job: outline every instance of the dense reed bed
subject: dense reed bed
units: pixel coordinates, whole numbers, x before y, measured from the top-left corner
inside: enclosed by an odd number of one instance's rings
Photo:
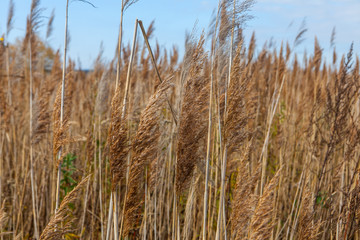
[[[301,30],[293,43],[283,43],[278,49],[265,44],[262,48],[256,47],[256,36],[242,36],[242,29],[246,21],[252,17],[247,14],[254,1],[220,0],[217,15],[208,30],[209,34],[193,32],[185,40],[186,51],[182,60],[176,47],[169,50],[147,44],[156,32],[152,22],[145,31],[141,22],[137,21],[132,45],[123,45],[120,32],[116,56],[112,62],[105,61],[100,50],[91,72],[83,72],[70,58],[65,65],[61,58],[65,54],[49,47],[47,41],[52,31],[52,16],[49,21],[46,39],[42,39],[38,33],[41,10],[40,1],[33,0],[24,38],[14,43],[6,42],[12,27],[14,9],[11,1],[6,35],[0,46],[0,239],[274,239],[359,239],[360,203],[359,147],[360,133],[360,89],[359,58],[353,54],[352,46],[343,56],[334,50],[332,62],[323,58],[323,51],[316,38],[313,52],[305,54],[301,61],[294,51],[305,31]],[[137,1],[122,1],[121,22],[125,10]]]

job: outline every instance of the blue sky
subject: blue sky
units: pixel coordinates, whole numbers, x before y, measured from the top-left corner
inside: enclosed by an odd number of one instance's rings
[[[336,48],[339,53],[346,53],[352,41],[355,44],[355,54],[360,52],[360,0],[258,0],[251,13],[255,18],[248,23],[245,34],[248,40],[254,30],[255,32],[258,46],[262,46],[266,40],[273,39],[279,47],[282,40],[292,43],[304,18],[308,31],[305,36],[305,41],[295,50],[301,55],[305,48],[310,53],[313,49],[314,37],[317,36],[325,54],[329,53],[330,38],[333,27],[336,27]],[[135,18],[142,19],[146,28],[151,21],[155,19],[155,30],[153,44],[156,39],[162,47],[171,48],[174,43],[182,53],[184,46],[185,31],[191,31],[196,21],[199,31],[203,28],[207,30],[213,11],[217,6],[218,0],[141,0],[126,11],[124,17],[124,43],[129,42],[133,34]],[[69,56],[76,61],[80,59],[83,68],[91,68],[94,60],[98,53],[102,41],[104,46],[104,57],[108,60],[113,58],[117,39],[120,15],[121,0],[91,0],[97,9],[83,3],[72,1],[69,10],[69,30],[71,38]],[[54,32],[49,42],[56,49],[61,48],[63,44],[64,21],[65,15],[65,0],[42,0],[40,5],[44,8],[43,17],[43,26],[40,30],[40,36],[45,37],[47,18],[55,8]],[[10,42],[25,34],[26,17],[29,12],[31,0],[15,0],[15,18],[14,28],[10,35]],[[5,32],[8,7],[8,0],[0,0],[0,34]]]

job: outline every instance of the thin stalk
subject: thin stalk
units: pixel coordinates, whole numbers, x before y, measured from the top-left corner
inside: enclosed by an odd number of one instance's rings
[[[217,98],[218,114],[218,124],[219,142],[219,152],[218,157],[219,155],[219,161],[222,166],[223,164],[223,156],[221,156],[221,153],[223,153],[223,149],[222,144],[223,141],[222,134],[221,120],[220,109],[219,97]],[[221,202],[219,206],[217,225],[217,228],[216,235],[215,239],[220,239],[221,225],[221,216],[220,216],[222,213],[220,206],[221,208]],[[222,170],[221,172],[221,179],[222,177]],[[221,170],[223,169],[221,165]],[[217,174],[218,176],[218,171]],[[221,182],[220,185],[221,187]],[[220,97],[220,94],[219,95]]]
[[[223,204],[224,206],[225,192],[225,183],[227,159],[227,144],[226,144],[223,150],[223,156],[221,169],[221,177],[220,196],[220,201],[219,208],[218,212],[219,212],[217,223],[217,229],[216,238],[217,240],[220,239],[221,232],[221,226],[223,219],[221,219],[226,217],[227,216],[222,216],[224,213]],[[225,236],[226,234],[226,226],[225,224],[224,228]]]
[[[341,216],[341,212],[343,207],[344,196],[345,178],[345,162],[342,163],[341,178],[340,194],[339,207],[339,216]],[[336,240],[339,240],[340,238],[341,228],[343,225],[342,220],[343,219],[339,217],[338,222],[337,220],[336,236]],[[345,160],[345,155],[344,158]]]
[[[138,21],[141,30],[147,47],[150,55],[153,66],[156,72],[158,78],[160,82],[161,84],[162,82],[162,80],[159,72],[157,66],[152,50],[149,43],[147,35],[143,26],[143,24],[141,20]],[[171,104],[170,103],[166,91],[165,93],[166,99],[169,107],[171,111],[173,119],[176,125],[177,125],[177,120],[175,116],[175,113]]]
[[[263,146],[262,151],[260,156],[260,160],[262,160],[262,169],[261,180],[260,191],[260,195],[262,195],[265,182],[265,175],[266,171],[267,160],[264,156],[265,153],[267,148],[269,139],[272,122],[275,115],[280,97],[285,80],[286,73],[284,73],[280,88],[279,88],[277,97],[275,101],[273,104],[272,112],[270,113],[270,117],[268,125],[268,127],[265,140]]]
[[[92,192],[94,193],[97,193],[98,191],[97,187],[98,187],[97,181],[97,177],[98,171],[96,160],[97,159],[97,155],[96,148],[94,152],[93,150],[93,159],[92,157],[93,163],[93,171],[94,175],[93,184],[92,182],[93,186]],[[97,208],[97,200],[99,200],[95,197],[93,198],[92,199],[92,208],[95,209]],[[94,214],[92,214],[91,219],[91,225],[92,227],[95,226],[96,217],[98,217]],[[96,124],[94,121],[93,125],[94,133],[96,133]],[[94,233],[93,234],[94,236]]]
[[[6,70],[7,74],[8,88],[8,99],[10,107],[12,106],[12,87],[10,77],[10,63],[9,48],[7,40],[6,41],[6,46],[5,50],[6,58]],[[12,125],[13,123],[13,114],[11,117]]]
[[[118,221],[118,207],[117,203],[118,199],[117,195],[117,191],[115,191],[117,190],[113,191],[112,196],[113,194],[113,210],[114,208],[113,213],[114,219],[113,223],[114,227],[114,239],[117,240],[119,239],[119,235],[117,234],[119,234]]]
[[[67,48],[67,44],[68,24],[68,12],[69,0],[67,0],[66,5],[65,29],[64,44],[63,68],[62,71],[62,78],[61,99],[61,105],[60,118],[60,122],[61,126],[63,124],[64,114],[64,106],[65,88],[65,84],[66,66]],[[59,207],[60,201],[60,188],[61,168],[61,160],[58,167],[57,179],[56,196],[56,202],[55,213],[57,212]],[[62,149],[60,149],[58,156],[59,158],[61,155]]]
[[[99,195],[100,207],[101,231],[101,239],[104,239],[104,231],[103,218],[103,214],[102,195],[102,155],[101,146],[102,142],[101,137],[101,113],[99,116],[98,130],[99,138],[99,161],[98,165],[99,173]]]
[[[216,239],[220,239],[220,225],[223,217],[223,222],[226,223],[225,204],[224,200],[225,196],[225,179],[227,163],[227,143],[226,143],[225,143],[223,156],[223,160],[221,176],[220,198],[219,213],[218,217]],[[231,78],[232,59],[233,53],[232,55],[233,50],[234,36],[235,18],[235,14],[236,0],[234,0],[233,11],[232,27],[229,59],[228,76],[227,82],[225,85],[225,103],[224,110],[225,116],[224,116],[226,119],[227,107],[227,89],[230,84]],[[225,239],[227,239],[226,224],[224,224],[224,229]],[[219,123],[220,125],[220,120]],[[226,142],[226,138],[225,141]]]
[[[211,62],[211,68],[210,79],[211,83],[210,87],[209,108],[208,127],[207,146],[206,166],[205,179],[204,201],[204,206],[203,213],[204,211],[203,220],[203,227],[202,238],[205,240],[206,238],[206,233],[207,229],[206,227],[207,223],[208,205],[209,192],[208,188],[209,178],[209,167],[210,163],[211,147],[211,140],[212,118],[212,108],[213,96],[214,78],[213,74],[214,66],[214,62],[216,34],[216,30],[218,25],[220,8],[221,0],[219,0],[218,5],[218,11],[216,19],[215,30],[212,43]]]
[[[32,97],[33,93],[33,89],[32,91],[33,85],[33,78],[32,71],[33,73],[32,64],[32,52],[31,41],[32,37],[31,34],[33,33],[30,33],[29,42],[29,54],[30,62],[29,60],[30,81],[29,92],[30,114],[29,129],[30,139],[29,137],[30,143],[30,178],[31,182],[32,202],[32,207],[34,223],[35,234],[35,238],[38,239],[39,237],[36,209],[36,205],[35,188],[36,190],[34,179],[34,172],[33,167],[34,163],[33,156],[33,148],[32,139],[33,131],[32,127],[33,123],[33,107],[32,109],[33,101]]]
[[[138,19],[136,19],[135,22],[134,33],[133,38],[132,47],[129,64],[128,66],[127,77],[126,81],[125,92],[123,101],[123,105],[122,114],[121,118],[124,119],[127,107],[128,97],[130,81],[132,66],[136,44],[137,33]],[[126,200],[127,199],[125,199],[124,203],[122,212],[122,216],[120,230],[120,238],[122,235],[122,231],[123,221],[126,204]],[[126,198],[128,189],[128,187],[126,183],[125,197]],[[127,176],[130,175],[128,174],[129,170],[129,167],[127,167]],[[114,221],[117,220],[117,216],[114,215]],[[116,205],[115,197],[114,200],[114,201]],[[127,177],[127,181],[128,181],[128,177]],[[117,239],[118,238],[114,239],[117,240]]]
[[[86,190],[84,204],[83,215],[82,220],[81,227],[80,231],[81,229],[81,235],[80,239],[82,239],[82,235],[84,228],[86,214],[87,206],[88,197],[89,193],[90,181],[87,181],[87,185]]]
[[[124,8],[124,0],[122,0],[121,9],[119,33],[118,41],[117,58],[116,85],[115,89],[117,89],[119,85],[120,79],[120,71],[121,55],[122,35],[123,16]],[[109,240],[110,236],[111,223],[113,216],[113,212],[115,209],[116,214],[115,214],[117,219],[117,206],[116,209],[114,208],[115,201],[113,204],[113,196],[115,191],[111,193],[110,198],[108,218],[107,231],[106,236],[106,240]],[[118,228],[117,226],[118,220],[114,218],[114,227],[115,239],[117,240],[117,236],[115,232],[118,232]]]
[[[128,95],[129,91],[130,81],[132,66],[136,44],[137,33],[138,19],[136,19],[135,22],[134,33],[133,37],[132,48],[130,57],[130,61],[128,66],[126,84],[125,89],[125,93],[123,101],[123,105],[122,118],[126,117],[125,116],[126,109],[128,100]]]
[[[154,239],[158,239],[157,236],[157,186],[155,186],[154,197],[154,226],[153,224],[154,228]]]
[[[122,36],[123,20],[124,4],[124,0],[122,0],[121,8],[120,23],[119,32],[118,43],[117,60],[116,84],[116,90],[118,86],[120,81],[120,72],[121,54]]]
[[[180,240],[181,239],[180,228],[180,219],[178,213],[177,215],[177,238],[175,239]]]
[[[1,132],[1,136],[0,151],[0,203],[2,203],[2,186],[3,168],[4,168],[3,161],[4,157],[3,156],[3,148],[5,136],[5,133],[4,128]],[[2,124],[2,116],[0,112],[0,127]],[[0,229],[2,229],[2,224],[0,224]],[[3,240],[3,236],[1,236],[1,240]]]
[[[147,234],[147,212],[149,207],[148,204],[148,193],[147,178],[148,180],[147,173],[147,169],[145,169],[145,196],[144,209],[143,226],[144,224],[143,233],[143,239],[146,240]],[[156,240],[156,237],[155,238]]]
[[[295,217],[293,225],[291,227],[291,232],[290,239],[294,239],[294,237],[298,223],[300,209],[302,206],[302,204],[299,204],[295,210]],[[304,187],[306,183],[304,183],[304,184],[300,186],[299,201],[300,202],[302,195]]]
[[[110,238],[111,226],[113,215],[113,195],[111,192],[110,197],[110,199],[108,215],[107,228],[106,236],[106,240],[109,240]]]
[[[172,225],[172,239],[176,239],[176,214],[177,216],[176,212],[177,214],[176,203],[176,195],[174,190],[173,195],[173,210]]]
[[[292,206],[291,210],[286,222],[283,227],[280,231],[279,234],[281,233],[283,229],[286,225],[287,222],[288,224],[288,226],[286,235],[285,239],[288,239],[290,232],[290,228],[291,228],[293,212],[295,211],[295,206],[298,201],[298,195],[300,195],[300,188],[302,188],[302,184],[304,174],[304,170],[303,170],[299,180],[298,185],[299,186],[296,191]],[[302,196],[299,196],[299,200],[300,198]]]
[[[224,112],[226,115],[227,107],[227,88],[229,85],[231,80],[231,76],[232,60],[233,51],[234,35],[235,17],[235,10],[236,0],[234,0],[233,13],[232,26],[231,39],[230,50],[229,59],[228,76],[227,81],[225,84],[225,101]]]

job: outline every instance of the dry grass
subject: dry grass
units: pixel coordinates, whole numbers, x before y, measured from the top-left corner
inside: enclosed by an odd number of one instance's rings
[[[94,64],[94,71],[83,72],[70,60],[67,69],[64,108],[64,118],[61,123],[61,53],[47,46],[38,34],[41,6],[39,1],[34,1],[24,38],[7,46],[0,44],[0,202],[4,203],[0,211],[0,239],[32,239],[36,236],[35,224],[41,233],[41,239],[79,238],[84,239],[101,239],[115,231],[110,214],[115,213],[119,231],[130,239],[195,239],[204,234],[210,239],[258,239],[359,239],[360,204],[359,191],[360,143],[359,58],[354,56],[352,48],[346,55],[334,51],[332,62],[328,64],[322,47],[315,38],[313,52],[298,60],[292,45],[285,43],[279,48],[266,45],[260,49],[256,44],[256,36],[243,36],[244,21],[250,18],[247,11],[254,1],[224,1],[220,6],[217,24],[210,25],[210,35],[192,33],[187,38],[184,58],[180,60],[176,47],[169,51],[154,45],[154,57],[160,77],[171,79],[160,83],[147,47],[141,36],[135,44],[132,71],[128,84],[128,95],[124,94],[131,50],[129,45],[120,46],[120,52],[110,64],[104,61],[100,52]],[[54,214],[56,198],[56,178],[59,165],[61,169],[60,195],[63,200],[58,212]],[[300,45],[307,29],[301,28],[293,46]],[[116,193],[115,211],[108,212],[111,196]],[[211,54],[206,53],[206,39],[213,40]],[[146,34],[149,38],[156,33],[152,22]],[[9,10],[8,30],[12,28],[13,10]],[[124,1],[124,10],[137,1]],[[115,67],[120,69],[117,88]],[[203,221],[205,210],[208,218]],[[210,97],[211,80],[213,85]]]

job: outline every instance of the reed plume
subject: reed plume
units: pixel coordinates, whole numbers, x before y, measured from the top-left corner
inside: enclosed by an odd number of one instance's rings
[[[204,43],[204,35],[202,35],[194,52],[190,65],[188,76],[185,83],[183,101],[181,109],[180,123],[178,133],[177,157],[176,170],[176,193],[179,194],[188,187],[196,165],[204,158],[201,149],[205,144],[207,129],[206,112],[208,105],[208,94],[209,82],[202,72],[206,58],[203,47]]]
[[[144,172],[147,167],[148,172],[156,171],[156,169],[148,169],[152,162],[157,161],[159,148],[159,139],[161,135],[159,122],[162,109],[167,99],[166,94],[172,85],[168,79],[158,86],[157,90],[150,99],[146,107],[142,112],[138,129],[133,143],[132,150],[133,155],[130,166],[128,187],[129,186],[125,201],[124,236],[128,236],[131,230],[135,230],[138,226],[139,216],[139,212],[144,200],[144,189],[143,184]]]
[[[359,86],[351,76],[350,70],[352,65],[353,45],[351,45],[350,50],[347,55],[346,59],[342,57],[340,68],[338,73],[335,77],[335,81],[328,84],[325,89],[326,91],[326,102],[325,113],[323,114],[316,112],[316,108],[320,108],[319,104],[315,104],[314,107],[313,119],[310,123],[318,126],[322,126],[325,124],[329,125],[329,133],[324,136],[320,136],[322,145],[324,146],[314,145],[320,147],[325,147],[326,151],[324,156],[320,160],[320,168],[317,174],[317,180],[315,189],[315,193],[319,194],[323,184],[323,179],[326,174],[327,167],[334,158],[335,149],[345,143],[344,140],[350,137],[353,131],[359,131],[357,126],[354,121],[354,117],[352,113],[352,109],[354,106],[359,95]],[[351,151],[354,149],[349,149],[346,151]],[[319,93],[322,88],[319,87]],[[356,144],[351,147],[356,147]],[[319,150],[318,148],[313,151]]]
[[[14,14],[15,8],[14,1],[12,0],[10,0],[9,3],[8,15],[7,19],[6,30],[6,34],[7,38],[10,32],[13,28],[14,20]]]
[[[9,103],[8,105],[8,101],[6,101],[6,95],[2,87],[0,90],[0,114],[1,118],[0,125],[0,129],[5,129],[5,128],[7,124],[5,123],[8,123],[10,118],[9,119],[10,112],[11,114]]]
[[[103,73],[98,84],[98,87],[95,106],[95,111],[96,113],[101,115],[106,113],[107,111],[108,100],[109,94],[109,88],[111,76],[111,71],[112,73],[113,69],[111,66],[108,70]]]
[[[41,24],[41,15],[44,9],[40,7],[40,0],[32,0],[31,5],[30,11],[30,15],[27,18],[26,34],[24,39],[23,42],[23,51],[29,50],[30,52],[30,62],[31,60],[30,69],[33,64],[38,52],[37,50],[38,42],[38,38],[36,34]]]
[[[252,96],[252,89],[251,74],[248,74],[246,70],[241,67],[241,42],[237,49],[231,73],[231,78],[227,92],[228,95],[226,108],[224,137],[228,156],[230,157],[232,153],[238,151],[240,146],[250,137],[253,132],[249,128],[249,121],[254,118],[255,112],[255,105],[254,96]]]
[[[70,107],[66,108],[63,117],[63,122],[60,117],[61,113],[61,103],[62,87],[63,86],[59,85],[56,95],[54,103],[53,111],[52,115],[53,121],[53,156],[56,161],[55,163],[57,167],[60,165],[65,154],[63,152],[61,157],[57,157],[57,156],[62,148],[68,143],[70,142],[70,139],[68,131],[69,127]],[[69,106],[70,102],[70,95],[65,86],[66,97],[65,95],[64,104]]]
[[[5,59],[6,64],[6,68],[8,87],[8,103],[11,107],[12,103],[12,85],[10,77],[10,60],[9,45],[8,38],[10,33],[13,28],[14,20],[14,14],[15,6],[13,0],[10,0],[9,3],[8,15],[6,27],[6,33],[5,38],[6,36],[5,43],[8,45],[5,49],[5,45],[0,47],[0,56],[1,60],[0,61],[0,65],[2,65],[1,63],[4,58],[3,54],[5,51],[6,61]]]
[[[46,35],[46,39],[49,39],[53,32],[53,24],[55,17],[55,9],[53,9],[49,18],[47,25]]]
[[[36,94],[34,99],[33,106],[33,120],[32,125],[33,123],[32,142],[34,144],[38,144],[41,140],[43,135],[47,133],[51,121],[51,117],[50,113],[48,109],[48,104],[49,100],[50,92],[47,87],[47,86],[46,82],[41,88],[40,93],[39,95]]]
[[[298,239],[303,240],[313,240],[318,239],[318,238],[321,233],[320,228],[321,230],[322,223],[320,222],[316,222],[315,215],[313,210],[313,206],[314,202],[312,195],[308,186],[305,186],[305,187],[302,198],[300,215],[299,220],[298,235]]]
[[[55,240],[62,239],[66,233],[70,233],[74,231],[73,226],[76,220],[71,217],[71,209],[69,208],[69,204],[74,203],[79,197],[80,192],[83,187],[89,181],[90,175],[82,180],[74,189],[65,196],[61,203],[57,212],[52,217],[40,236],[40,240]]]
[[[115,91],[115,93],[111,103],[111,116],[108,136],[109,152],[110,169],[112,176],[112,188],[114,191],[118,183],[125,179],[127,166],[126,160],[129,150],[129,146],[127,134],[127,121],[126,123],[127,116],[122,113],[123,106],[122,106],[120,94],[120,86]]]
[[[256,206],[258,200],[258,196],[254,192],[257,183],[259,179],[260,173],[260,168],[259,166],[251,176],[249,170],[249,166],[251,153],[253,146],[252,142],[246,148],[244,152],[238,168],[236,184],[234,191],[234,196],[232,202],[231,225],[232,235],[232,239],[243,239],[247,237],[247,233],[250,223],[250,221],[254,213],[254,206]]]
[[[267,185],[263,193],[258,202],[253,215],[251,221],[249,229],[249,239],[254,240],[270,239],[274,223],[273,218],[274,213],[275,209],[274,209],[273,205],[275,198],[276,189],[278,184],[281,172],[280,168],[275,175]]]

